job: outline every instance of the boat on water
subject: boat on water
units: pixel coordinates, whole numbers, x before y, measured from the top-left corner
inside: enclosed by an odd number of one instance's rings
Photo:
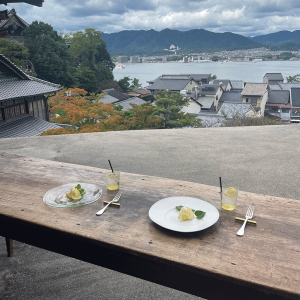
[[[116,65],[115,69],[125,69],[125,66],[123,64],[120,64]]]

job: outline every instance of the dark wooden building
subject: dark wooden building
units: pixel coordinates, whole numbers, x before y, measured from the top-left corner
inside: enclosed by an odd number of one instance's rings
[[[14,8],[10,10],[8,10],[0,11],[0,38],[12,38],[15,40],[20,41],[22,32],[24,30],[30,25],[23,20],[23,19],[18,16]]]
[[[28,132],[16,135],[14,136],[28,136],[40,134],[42,131],[53,128],[58,128],[58,126],[49,122],[49,118],[47,102],[47,97],[54,94],[61,89],[60,85],[55,84],[32,77],[26,74],[14,64],[0,53],[0,137],[8,137],[5,135],[3,136],[3,128],[7,128],[8,123],[11,130],[14,126],[12,121],[17,121],[20,125],[20,129],[22,129],[22,122],[26,122],[34,120],[35,124],[43,130],[34,130],[34,133],[29,134]],[[31,127],[29,131],[33,131]]]

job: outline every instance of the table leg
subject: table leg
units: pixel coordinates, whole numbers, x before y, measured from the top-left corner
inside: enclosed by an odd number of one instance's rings
[[[7,253],[8,257],[11,257],[13,254],[13,240],[8,238],[9,237],[5,237],[6,241]]]

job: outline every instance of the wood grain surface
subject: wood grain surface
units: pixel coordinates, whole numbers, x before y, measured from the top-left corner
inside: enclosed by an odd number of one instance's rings
[[[123,192],[120,201],[121,207],[109,207],[102,216],[98,217],[94,214],[105,205],[103,201],[111,200],[116,192],[107,191],[105,187],[104,176],[109,170],[0,153],[0,161],[1,191],[0,196],[0,235],[118,271],[183,291],[210,299],[283,299],[300,299],[300,244],[299,240],[300,224],[300,205],[298,201],[239,191],[236,211],[221,210],[219,188],[195,183],[121,172],[120,188]],[[179,233],[162,228],[151,221],[147,214],[151,206],[157,201],[170,196],[187,196],[201,199],[214,205],[220,211],[220,218],[216,224],[205,230],[193,233]],[[103,194],[99,200],[91,204],[75,208],[56,208],[44,204],[42,200],[45,193],[52,188],[71,182],[83,182],[97,184],[103,188]],[[247,207],[251,203],[255,206],[254,220],[257,222],[256,226],[247,226],[244,237],[235,235],[242,224],[235,221],[235,217],[244,217]]]

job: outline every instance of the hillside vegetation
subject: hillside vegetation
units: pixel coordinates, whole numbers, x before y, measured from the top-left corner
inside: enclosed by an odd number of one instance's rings
[[[149,30],[141,30],[123,31],[116,33],[102,34],[102,38],[106,43],[107,49],[111,55],[145,55],[164,54],[169,53],[163,49],[168,49],[172,44],[180,48],[180,52],[196,52],[205,51],[228,50],[252,48],[261,47],[261,44],[243,36],[229,32],[221,33],[215,33],[202,29],[195,29],[187,31],[165,29],[161,31]]]

